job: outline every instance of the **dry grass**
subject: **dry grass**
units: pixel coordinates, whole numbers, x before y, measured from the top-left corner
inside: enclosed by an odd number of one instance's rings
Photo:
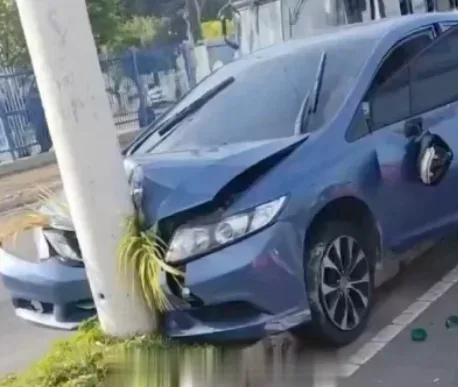
[[[12,240],[14,242],[19,234],[37,228],[45,228],[50,226],[51,222],[51,217],[41,213],[37,210],[38,206],[46,202],[50,202],[65,213],[69,213],[68,207],[57,199],[55,193],[48,189],[44,188],[40,188],[36,205],[27,207],[24,211],[14,213],[6,218],[5,220],[0,223],[0,245],[7,241]]]

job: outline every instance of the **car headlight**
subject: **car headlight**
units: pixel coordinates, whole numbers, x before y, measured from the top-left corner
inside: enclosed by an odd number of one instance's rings
[[[229,244],[258,231],[272,223],[280,212],[286,200],[286,195],[275,200],[258,206],[250,210],[224,219],[214,224],[198,226],[183,226],[178,228],[174,234],[166,257],[166,262],[175,263],[185,260],[192,257],[204,254]]]

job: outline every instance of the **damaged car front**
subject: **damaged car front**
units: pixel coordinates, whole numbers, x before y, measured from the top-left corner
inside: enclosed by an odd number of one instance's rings
[[[164,313],[164,332],[168,337],[210,340],[250,340],[286,330],[310,321],[311,313],[304,275],[304,239],[309,215],[306,209],[315,203],[318,190],[305,175],[315,178],[316,166],[325,162],[322,149],[314,145],[326,131],[316,130],[328,125],[339,112],[369,54],[374,41],[350,34],[348,39],[337,39],[332,35],[304,41],[292,41],[238,60],[219,69],[203,81],[135,140],[125,153],[125,167],[132,189],[132,198],[142,221],[144,231],[156,226],[168,248],[163,258],[167,264],[180,269],[184,275],[178,279],[165,272],[161,273],[161,283],[172,308]],[[38,263],[24,262],[3,251],[7,259],[0,263],[0,272],[13,298],[54,304],[53,322],[39,322],[57,327],[59,305],[80,309],[91,296],[77,248],[71,248],[72,227],[54,226],[37,231],[45,248]],[[23,313],[21,317],[34,321],[38,319]],[[30,307],[33,314],[46,314]],[[341,62],[341,57],[351,57],[351,61]]]
[[[75,231],[66,204],[65,198],[61,195],[51,195],[33,213],[37,226],[21,233],[17,237],[13,236],[4,240],[0,250],[0,272],[6,288],[11,292],[12,302],[17,316],[41,325],[64,329],[75,329],[82,320],[92,317],[95,313],[95,309]],[[5,227],[15,228],[14,223],[9,225],[6,220]]]

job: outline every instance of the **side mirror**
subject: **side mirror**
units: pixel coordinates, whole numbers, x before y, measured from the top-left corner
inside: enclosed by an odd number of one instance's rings
[[[428,186],[436,186],[442,181],[448,171],[453,159],[453,153],[451,149],[440,136],[424,131],[418,139],[419,143],[419,151],[417,161],[417,167],[419,176],[422,183]]]

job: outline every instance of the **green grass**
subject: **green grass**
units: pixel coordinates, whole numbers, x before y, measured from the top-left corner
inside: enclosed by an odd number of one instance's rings
[[[217,385],[223,371],[222,365],[227,362],[230,366],[230,373],[233,373],[233,366],[235,359],[240,359],[239,352],[211,346],[187,346],[183,344],[173,343],[158,336],[145,336],[122,340],[106,337],[95,320],[91,320],[83,324],[79,331],[69,338],[57,341],[43,358],[24,372],[6,377],[0,381],[0,387],[113,387],[117,386],[130,387],[178,387],[183,377],[183,367],[187,365],[190,369],[197,370],[200,376],[205,369],[212,381],[210,385]]]
[[[153,337],[137,337],[127,340],[122,340],[106,337],[101,331],[97,322],[89,321],[82,326],[78,332],[68,339],[57,341],[46,355],[24,373],[7,377],[0,382],[1,387],[96,387],[106,386],[109,375],[119,369],[119,365],[129,352],[140,350],[146,352],[153,350],[163,351],[175,347],[161,339]],[[126,385],[134,385],[130,383]]]
[[[147,231],[142,231],[138,217],[133,217],[127,220],[125,230],[118,249],[118,261],[119,271],[122,275],[132,269],[138,278],[137,283],[142,296],[152,311],[163,312],[171,307],[161,286],[160,279],[160,273],[163,271],[170,274],[174,279],[184,275],[181,271],[165,263],[163,259],[166,253],[167,247],[166,243],[160,238],[157,231],[154,227]]]

